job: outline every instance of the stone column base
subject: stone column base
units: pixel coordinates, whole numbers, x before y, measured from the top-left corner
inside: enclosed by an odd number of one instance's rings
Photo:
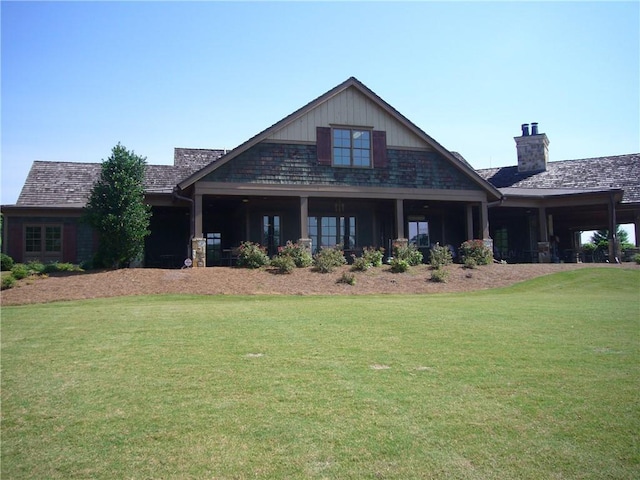
[[[538,242],[538,263],[551,263],[551,259],[550,244],[549,242]]]
[[[206,267],[206,240],[203,238],[192,238],[192,267]]]

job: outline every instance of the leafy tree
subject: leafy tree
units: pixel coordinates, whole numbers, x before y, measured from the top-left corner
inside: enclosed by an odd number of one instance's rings
[[[105,266],[119,268],[129,266],[131,262],[141,257],[144,250],[144,238],[150,234],[149,227],[151,215],[151,207],[144,203],[144,193],[143,182],[147,158],[136,155],[118,143],[112,150],[111,156],[103,162],[100,177],[93,187],[87,204],[84,218],[100,235],[100,243],[96,261]]]
[[[595,231],[591,237],[591,242],[597,246],[603,249],[607,249],[609,244],[609,232],[608,228],[607,229]],[[618,225],[616,229],[616,236],[619,244],[623,249],[626,248],[633,247],[629,242],[629,237],[627,232]]]

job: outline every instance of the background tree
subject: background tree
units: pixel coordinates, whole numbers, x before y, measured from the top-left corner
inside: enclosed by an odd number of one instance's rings
[[[103,162],[100,177],[93,187],[87,204],[84,218],[99,234],[100,242],[95,262],[104,266],[119,268],[129,266],[131,262],[142,257],[145,237],[150,234],[149,227],[151,215],[151,207],[144,203],[144,193],[143,182],[147,158],[136,155],[119,144],[112,149],[112,155]]]
[[[595,244],[596,246],[606,250],[608,249],[609,239],[609,230],[607,229],[595,231],[591,237],[591,243]],[[616,228],[616,234],[618,242],[622,249],[629,248],[633,246],[629,242],[629,237],[627,232],[618,225]]]

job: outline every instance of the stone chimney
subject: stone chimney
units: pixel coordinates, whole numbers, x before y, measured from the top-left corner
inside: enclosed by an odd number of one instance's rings
[[[538,123],[531,123],[531,134],[529,134],[529,124],[521,124],[522,135],[518,137],[513,137],[516,143],[518,162],[518,173],[546,171],[548,159],[548,149],[549,141],[545,133],[538,133]]]

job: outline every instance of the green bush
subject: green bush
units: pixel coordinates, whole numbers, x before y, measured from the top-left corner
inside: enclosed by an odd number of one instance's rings
[[[285,246],[279,248],[279,256],[286,256],[292,258],[294,262],[296,267],[303,268],[311,266],[313,262],[313,258],[311,254],[308,249],[304,246],[297,243],[292,243],[291,241],[287,241]]]
[[[69,272],[83,271],[84,270],[80,267],[71,263],[61,262],[55,262],[44,265],[41,273]]]
[[[28,269],[29,273],[29,275],[35,275],[45,273],[45,265],[42,263],[38,261],[31,261],[26,264],[26,268]]]
[[[448,271],[442,268],[437,268],[431,272],[431,281],[441,283],[446,283],[449,273]]]
[[[352,264],[351,269],[355,271],[365,271],[372,267],[373,266],[364,256],[358,257],[354,257],[354,259]]]
[[[9,275],[3,275],[2,278],[1,285],[1,289],[3,290],[11,288],[16,285],[16,280],[12,274],[7,274]]]
[[[403,245],[395,244],[394,247],[394,253],[393,257],[396,259],[402,260],[407,262],[409,266],[415,266],[421,264],[423,260],[423,255],[417,248],[415,244],[409,244]]]
[[[635,254],[633,258],[633,260],[636,264],[640,264],[640,254]]]
[[[285,274],[291,273],[297,267],[293,258],[287,255],[278,255],[273,258],[270,263],[270,266],[274,268],[278,273]]]
[[[28,269],[26,265],[21,263],[17,263],[12,267],[11,271],[12,275],[16,280],[20,280],[26,278],[30,274]]]
[[[341,245],[337,245],[332,248],[328,247],[324,247],[313,256],[313,265],[316,270],[322,273],[328,273],[333,271],[337,268],[347,263]]]
[[[460,251],[460,255],[463,262],[466,266],[467,259],[474,259],[477,265],[487,265],[493,262],[493,254],[490,248],[486,246],[482,240],[477,239],[475,240],[468,240],[461,244]]]
[[[433,268],[438,269],[444,266],[448,265],[452,263],[452,255],[450,249],[446,246],[440,246],[437,242],[436,245],[431,248],[430,253],[430,264]]]
[[[408,261],[395,257],[390,261],[391,271],[394,273],[402,273],[407,271],[410,267],[410,265]]]
[[[0,254],[0,267],[1,271],[10,271],[14,264],[14,260],[8,255],[4,253]]]
[[[352,286],[356,284],[356,278],[354,274],[348,272],[344,272],[341,277],[337,280],[337,283],[342,283],[347,284]]]
[[[270,263],[269,257],[267,256],[265,248],[258,244],[250,242],[243,242],[236,250],[238,261],[237,259],[238,266],[253,269],[260,268]]]
[[[383,248],[376,249],[372,247],[365,247],[363,250],[362,258],[373,267],[381,267],[383,262],[384,252]]]
[[[466,257],[463,262],[464,268],[471,269],[476,269],[478,265],[476,260],[472,257]]]

